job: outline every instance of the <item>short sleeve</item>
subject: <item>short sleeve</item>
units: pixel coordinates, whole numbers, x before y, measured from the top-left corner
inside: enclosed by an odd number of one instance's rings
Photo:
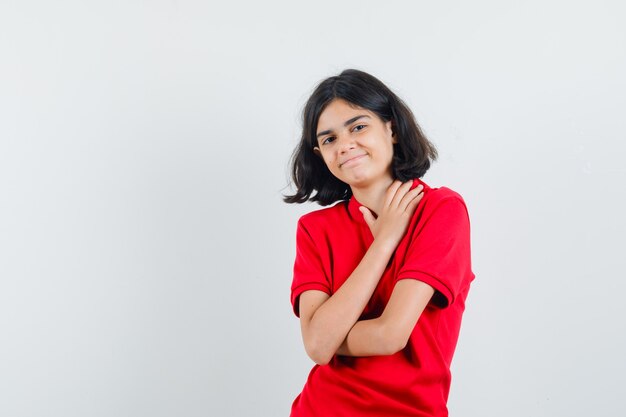
[[[291,290],[291,301],[294,313],[299,317],[299,297],[304,291],[311,290],[319,290],[331,295],[331,288],[330,281],[323,266],[322,257],[313,238],[303,223],[302,218],[298,223],[296,237],[296,255],[294,264],[293,279]]]
[[[474,275],[471,270],[470,247],[470,226],[466,205],[460,197],[452,196],[439,201],[431,210],[425,208],[421,218],[410,232],[410,240],[403,263],[399,270],[396,281],[404,279],[414,279],[427,283],[436,290],[431,303],[437,307],[444,308],[454,303],[456,297]]]

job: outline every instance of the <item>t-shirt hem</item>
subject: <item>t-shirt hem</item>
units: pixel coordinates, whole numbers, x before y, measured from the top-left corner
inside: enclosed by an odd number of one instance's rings
[[[313,282],[311,283],[307,283],[301,284],[292,290],[291,297],[291,301],[294,314],[298,317],[300,317],[299,312],[299,302],[298,298],[304,291],[311,290],[319,290],[331,295],[330,291],[328,287],[320,283]]]

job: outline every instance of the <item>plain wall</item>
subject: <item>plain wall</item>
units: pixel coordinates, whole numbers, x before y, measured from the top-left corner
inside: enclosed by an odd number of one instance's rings
[[[626,308],[621,299],[625,292],[626,176],[626,5],[617,1],[290,2],[167,1],[4,1],[0,2],[0,408],[1,416],[286,416],[313,363],[305,354],[289,300],[297,218],[316,205],[292,206],[280,201],[288,189],[288,159],[299,137],[301,108],[317,82],[350,66],[366,70],[385,82],[408,103],[441,155],[424,179],[430,186],[448,186],[463,195],[470,210],[475,281],[470,293],[455,359],[449,406],[452,416],[553,416],[626,415],[622,394],[626,381]]]

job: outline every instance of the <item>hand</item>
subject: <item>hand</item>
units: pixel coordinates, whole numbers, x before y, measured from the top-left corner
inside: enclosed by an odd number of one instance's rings
[[[415,188],[411,190],[412,181],[403,183],[396,179],[391,185],[386,192],[385,199],[381,213],[376,217],[366,206],[362,206],[358,209],[363,213],[364,218],[370,229],[375,240],[379,240],[390,246],[394,251],[405,234],[409,223],[419,202],[423,196],[423,185],[419,185]]]

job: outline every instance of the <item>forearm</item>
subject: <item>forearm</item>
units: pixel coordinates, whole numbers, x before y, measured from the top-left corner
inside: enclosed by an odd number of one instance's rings
[[[422,313],[431,299],[435,291],[433,287],[421,281],[412,279],[404,279],[397,282],[393,290],[390,298],[381,316],[375,319],[360,321],[355,324],[338,350],[337,354],[349,356],[364,356],[391,355],[403,349],[406,345]]]
[[[375,319],[358,321],[349,332],[346,338],[336,352],[337,355],[352,356],[371,356],[390,355],[397,352],[395,341],[380,317]]]
[[[393,247],[375,240],[366,253],[359,264],[348,278],[337,291],[316,310],[308,326],[308,332],[313,339],[312,343],[321,362],[329,361],[342,344],[362,313],[370,299],[386,267],[393,252]]]

